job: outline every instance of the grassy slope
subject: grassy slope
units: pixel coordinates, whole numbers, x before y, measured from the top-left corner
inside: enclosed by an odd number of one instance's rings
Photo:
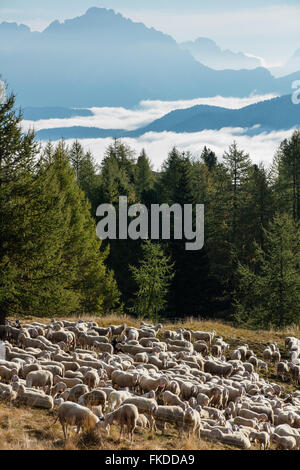
[[[55,417],[55,412],[22,408],[10,407],[0,403],[0,449],[23,449],[40,450],[45,449],[50,450],[67,449],[72,450],[101,449],[101,443],[92,436],[85,435],[78,439],[74,436],[69,437],[68,442],[64,442],[60,423],[53,424]],[[189,329],[209,331],[216,330],[218,336],[222,336],[231,346],[229,353],[235,346],[246,343],[260,358],[266,345],[270,342],[277,341],[283,357],[287,357],[284,347],[284,338],[289,335],[299,336],[299,329],[291,328],[280,331],[255,331],[235,328],[229,324],[213,321],[203,321],[191,318],[176,324],[165,324],[164,329],[175,329],[181,326]],[[169,428],[167,434],[164,438],[160,434],[152,435],[149,431],[139,430],[135,431],[135,440],[132,449],[160,450],[174,449],[193,450],[229,449],[230,447],[217,443],[191,438],[178,439],[176,430]],[[103,436],[103,448],[110,450],[125,449],[131,449],[130,444],[127,440],[118,443],[119,432],[117,428],[113,427],[110,437]],[[129,325],[138,326],[140,322],[127,316],[121,317],[112,315],[101,319],[89,317],[88,319],[94,319],[102,326],[107,326],[112,323],[119,324],[124,322]],[[280,383],[275,377],[275,368],[270,366],[268,374],[261,374],[270,381]],[[295,386],[289,382],[284,384],[287,391],[293,391]],[[28,317],[23,321],[39,321],[47,323],[47,319],[43,320]]]

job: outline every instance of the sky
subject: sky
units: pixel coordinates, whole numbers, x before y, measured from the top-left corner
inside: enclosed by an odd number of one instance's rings
[[[300,0],[294,0],[157,0],[0,0],[0,21],[13,21],[26,24],[34,30],[42,30],[52,21],[56,19],[62,20],[81,15],[89,8],[93,6],[111,8],[136,21],[141,21],[149,27],[153,27],[173,36],[178,42],[195,39],[199,37],[208,37],[214,40],[222,47],[255,55],[264,59],[269,67],[279,65],[286,61],[300,46],[300,30],[299,26],[300,12]]]

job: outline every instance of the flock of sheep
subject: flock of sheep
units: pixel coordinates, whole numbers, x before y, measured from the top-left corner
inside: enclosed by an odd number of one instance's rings
[[[267,381],[259,375],[260,369],[267,369],[271,361],[277,364],[277,376],[284,381],[294,381],[298,386],[300,381],[300,340],[294,337],[286,338],[285,344],[289,361],[282,361],[276,343],[270,344],[263,353],[262,362],[247,345],[241,345],[229,353],[229,345],[213,331],[207,332],[182,329],[162,331],[162,324],[155,326],[142,322],[139,328],[123,325],[113,325],[103,329],[95,322],[52,320],[47,326],[39,322],[24,324],[9,322],[4,326],[0,326],[0,337],[4,342],[4,358],[0,360],[0,400],[32,407],[54,410],[67,439],[69,426],[76,427],[77,433],[87,430],[96,432],[102,441],[101,430],[109,434],[111,424],[120,425],[120,440],[126,427],[131,443],[137,427],[164,434],[167,426],[174,427],[182,437],[184,432],[195,437],[219,442],[243,449],[249,449],[255,442],[264,450],[270,449],[270,443],[276,443],[276,449],[295,450],[300,448],[300,390],[289,394],[283,386]]]

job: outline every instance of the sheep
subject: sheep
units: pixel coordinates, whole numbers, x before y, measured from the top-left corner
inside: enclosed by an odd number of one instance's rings
[[[223,404],[223,391],[222,387],[216,386],[210,390],[210,404],[212,407],[221,408]]]
[[[222,354],[222,349],[220,345],[214,344],[211,349],[211,354],[216,357],[220,357]]]
[[[109,326],[108,328],[98,327],[94,326],[94,330],[99,334],[99,336],[105,337],[111,335],[111,329]]]
[[[138,409],[139,413],[147,415],[149,418],[151,429],[152,430],[154,429],[155,423],[154,418],[154,414],[157,409],[158,405],[155,399],[151,398],[147,398],[135,396],[131,396],[131,397],[124,400],[123,404],[134,404]]]
[[[64,373],[66,374],[59,373],[61,374],[56,374],[59,375],[64,376],[66,378],[77,378],[83,380],[84,378],[84,376],[82,372],[77,371],[77,372],[69,370]],[[84,373],[89,372],[87,371],[91,369],[89,369]]]
[[[188,407],[185,411],[183,423],[183,427],[187,427],[188,429],[188,437],[190,437],[191,433],[194,435],[198,432],[198,438],[200,439],[201,424],[201,420],[200,415],[197,410],[192,409],[194,408]]]
[[[110,325],[110,332],[112,337],[114,336],[118,336],[122,334],[125,330],[127,326],[126,324],[121,324],[123,325],[114,326],[116,325]]]
[[[279,379],[280,377],[282,381],[285,381],[287,379],[289,372],[290,368],[288,364],[285,362],[278,362],[277,367],[277,376]]]
[[[83,384],[83,380],[82,380],[78,378],[72,378],[62,377],[58,375],[55,375],[54,378],[54,384],[61,382],[65,383],[67,386],[68,387],[73,387],[76,385]]]
[[[252,405],[248,405],[248,409],[255,412],[259,414],[263,414],[267,415],[268,419],[271,423],[272,424],[274,424],[274,414],[273,409],[266,405],[254,404],[250,404]]]
[[[247,419],[243,417],[239,416],[238,416],[233,419],[233,423],[238,425],[241,426],[249,427],[254,429],[258,429],[258,419],[256,418],[251,419]]]
[[[103,427],[106,428],[114,423],[118,423],[120,426],[120,434],[119,441],[121,441],[122,433],[123,435],[123,430],[125,425],[127,426],[128,436],[133,444],[133,436],[135,428],[136,428],[139,415],[138,408],[133,404],[123,404],[121,407],[110,413],[106,415],[103,421]]]
[[[253,365],[253,366],[256,371],[258,368],[258,358],[255,356],[250,356],[248,360],[249,363]]]
[[[18,374],[18,372],[16,368],[15,369],[11,369],[3,365],[0,365],[0,379],[6,382],[10,382],[13,376],[17,374]]]
[[[211,333],[207,332],[197,331],[193,331],[191,332],[193,337],[196,341],[203,340],[209,344],[209,346],[210,346],[214,337],[216,333],[214,329]]]
[[[181,380],[177,379],[178,384],[179,382],[180,390],[180,395],[181,399],[186,400],[188,400],[193,396],[197,397],[196,396],[198,392],[197,386],[192,383],[187,381],[185,382]]]
[[[135,373],[133,374],[117,370],[114,370],[111,375],[112,385],[114,386],[116,385],[120,387],[126,387],[133,388],[139,384],[139,378],[140,380],[139,374]]]
[[[248,409],[243,409],[243,408],[238,411],[238,416],[239,416],[246,419],[256,419],[261,422],[266,422],[268,421],[268,417],[266,414],[262,413],[260,414],[255,412]]]
[[[264,369],[267,373],[268,371],[268,367],[267,363],[259,359],[258,358],[258,363],[257,370],[259,370]]]
[[[211,437],[220,441],[220,442],[246,450],[251,448],[251,444],[249,439],[244,435],[240,432],[238,432],[231,434],[227,434],[223,433],[218,429],[212,429],[210,435]],[[203,431],[201,431],[201,436],[203,436]]]
[[[79,370],[80,366],[77,362],[73,361],[66,361],[62,360],[60,365],[62,365],[63,366],[65,371],[71,371],[75,372]]]
[[[98,429],[99,418],[93,413],[90,409],[75,403],[67,401],[63,403],[59,406],[58,411],[57,417],[53,425],[59,420],[63,430],[64,438],[67,439],[68,435],[68,426],[76,426],[77,430],[77,434],[82,430],[94,430]]]
[[[271,434],[270,438],[272,442],[276,443],[276,449],[287,450],[292,450],[296,448],[297,447],[297,443],[295,438],[291,436],[281,436],[275,433],[274,433],[272,434]]]
[[[281,359],[281,355],[279,351],[274,351],[272,354],[272,360],[275,364],[279,363]]]
[[[96,370],[90,370],[85,374],[83,379],[83,383],[87,385],[89,388],[91,390],[97,387],[99,383],[99,379],[100,380]]]
[[[59,394],[63,393],[67,388],[66,384],[62,383],[64,382],[59,382],[52,387],[51,387],[50,391],[50,395],[54,398]]]
[[[125,400],[132,397],[132,395],[130,392],[124,391],[114,391],[110,394],[109,401],[109,411],[113,411],[117,408],[120,407]]]
[[[12,386],[8,384],[4,384],[0,382],[0,398],[4,399],[11,398],[12,390]]]
[[[160,388],[164,389],[168,384],[169,382],[167,378],[165,377],[160,377],[156,379],[150,378],[152,377],[142,375],[139,381],[139,385],[141,389],[144,393],[146,393],[152,390],[157,391],[159,387]]]
[[[165,391],[162,396],[163,401],[164,405],[179,406],[184,410],[187,408],[187,403],[182,401],[178,396],[169,391]]]
[[[202,407],[208,406],[208,405],[210,401],[209,397],[203,393],[198,393],[197,396],[197,403]]]
[[[104,391],[95,389],[80,396],[78,400],[78,404],[85,406],[99,407],[100,406],[103,413],[106,409],[106,395]]]
[[[184,419],[185,414],[181,407],[177,406],[158,406],[154,412],[156,426],[159,422],[163,430],[162,431],[163,436],[165,432],[165,423],[169,423],[176,426],[179,432],[179,436],[181,436],[183,431]]]
[[[50,410],[53,410],[54,404],[53,397],[36,391],[27,389],[24,385],[15,383],[13,386],[13,390],[17,391],[16,401],[30,407],[39,408]]]
[[[294,418],[293,413],[289,412],[280,412],[276,414],[274,414],[274,425],[277,426],[283,424],[287,424],[291,426],[294,424]]]
[[[208,346],[206,342],[199,340],[201,341],[198,341],[194,342],[193,347],[194,345],[194,350],[198,353],[202,353],[203,355],[207,355],[209,350]]]
[[[63,366],[53,365],[48,364],[46,365],[42,364],[42,370],[47,370],[51,372],[53,376],[58,375],[64,376],[64,368]]]
[[[290,372],[292,380],[297,384],[299,384],[300,382],[300,365],[292,364],[290,368]]]
[[[228,378],[232,373],[233,371],[233,365],[229,364],[222,365],[212,361],[206,361],[204,365],[204,372],[208,372],[214,375],[216,375]]]
[[[296,439],[298,449],[300,446],[300,434],[298,430],[291,427],[287,424],[283,424],[275,427],[274,432],[274,433],[279,435],[282,436],[290,436]]]
[[[35,370],[37,371],[32,371],[27,374],[26,379],[26,387],[30,388],[35,387],[39,388],[48,386],[49,388],[53,386],[53,375],[50,371],[46,370]]]
[[[34,363],[36,364],[24,364],[20,372],[21,377],[25,379],[26,379],[27,376],[29,372],[40,370],[42,370],[42,368],[40,364]]]
[[[70,388],[68,392],[68,401],[74,402],[77,403],[80,397],[81,396],[89,392],[87,385],[81,384],[77,384]]]
[[[178,382],[175,380],[170,380],[169,384],[165,387],[165,390],[169,391],[178,396],[179,396],[181,391]]]
[[[150,428],[150,423],[148,417],[143,414],[139,414],[139,416],[137,422],[137,427],[140,427],[144,429]]]
[[[271,361],[272,359],[272,349],[271,351],[270,347],[267,347],[263,352],[263,357],[264,361]]]

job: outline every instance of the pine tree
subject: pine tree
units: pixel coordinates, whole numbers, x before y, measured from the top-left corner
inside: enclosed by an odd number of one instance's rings
[[[276,214],[267,231],[265,228],[265,251],[257,244],[255,256],[250,266],[239,264],[238,272],[240,280],[239,287],[236,297],[236,312],[235,317],[238,322],[254,327],[267,327],[271,325],[279,328],[293,323],[300,324],[300,231],[291,217],[286,214],[282,215]]]
[[[63,146],[59,145],[56,150],[50,170],[54,172],[59,182],[60,192],[65,198],[64,214],[68,214],[70,218],[64,243],[62,260],[66,267],[62,282],[66,293],[73,297],[74,306],[69,302],[69,310],[73,312],[76,307],[82,312],[103,313],[103,305],[108,297],[113,297],[113,303],[108,307],[111,308],[118,303],[119,295],[117,287],[111,273],[107,272],[104,262],[108,255],[108,249],[101,251],[101,242],[96,235],[95,222],[90,213],[90,206],[83,192],[79,187],[75,178],[75,173],[69,163],[67,154]]]
[[[251,164],[249,155],[244,153],[244,151],[238,149],[236,142],[234,142],[224,154],[223,157],[224,165],[231,180],[231,190],[230,201],[231,209],[230,207],[231,217],[231,241],[234,246],[238,241],[238,224],[240,212],[241,212],[245,197],[245,183],[247,182],[249,169]]]
[[[284,211],[288,211],[293,217],[295,221],[300,221],[300,131],[295,131],[290,139],[285,139],[281,144],[277,154],[275,163],[277,167],[277,179],[275,183],[275,189],[277,193],[277,197],[279,204],[279,208]]]
[[[73,144],[69,152],[68,153],[72,166],[75,170],[76,178],[78,182],[80,168],[83,160],[85,156],[84,151],[82,146],[78,140],[76,140]]]
[[[135,295],[134,304],[130,310],[138,316],[142,318],[146,316],[154,320],[158,320],[158,314],[162,311],[166,304],[166,298],[171,280],[173,276],[173,266],[170,257],[165,256],[162,247],[157,243],[153,243],[148,240],[142,244],[143,257],[138,267],[130,266],[130,270],[137,285],[138,289]]]
[[[153,187],[154,179],[149,158],[148,158],[144,149],[143,149],[137,161],[135,172],[135,183],[136,193],[142,203],[144,203],[147,198],[147,195],[152,188]]]
[[[32,201],[35,190],[34,173],[36,165],[36,158],[38,151],[38,147],[34,140],[33,131],[23,135],[21,125],[22,117],[21,112],[16,112],[14,108],[16,99],[12,93],[0,103],[0,313],[0,322],[4,322],[5,317],[13,311],[16,304],[19,290],[23,287],[18,282],[23,269],[22,265],[18,262],[19,256],[18,251],[24,249],[26,237],[29,236],[27,229],[32,233],[32,229],[28,213],[30,212],[28,205]]]
[[[39,145],[35,142],[33,132],[23,134],[21,126],[22,115],[14,110],[15,96],[11,95],[0,107],[0,126],[1,132],[0,149],[0,307],[2,324],[7,315],[13,314],[18,315],[30,314],[38,316],[66,315],[70,313],[81,312],[103,313],[105,309],[111,309],[118,301],[119,294],[112,273],[103,265],[108,252],[100,251],[101,243],[97,238],[95,224],[90,214],[90,207],[75,179],[75,173],[70,164],[64,143],[60,143],[55,151],[49,143],[41,155]]]
[[[240,228],[240,245],[242,249],[239,255],[240,262],[248,262],[253,255],[253,242],[255,241],[260,244],[261,247],[264,248],[264,230],[271,220],[274,214],[274,207],[272,189],[269,180],[268,173],[262,164],[258,165],[255,164],[249,169],[248,178],[245,189],[246,193],[245,203],[239,220]]]
[[[210,149],[205,146],[202,152],[201,157],[207,167],[210,172],[214,169],[217,163],[217,157],[215,153]]]
[[[169,204],[176,199],[176,188],[178,184],[181,175],[180,174],[181,168],[180,163],[184,156],[174,147],[163,164],[159,184],[159,190],[158,188],[160,202],[161,201]]]
[[[101,202],[100,195],[100,191],[102,180],[100,173],[100,168],[99,168],[90,152],[87,152],[81,161],[78,173],[78,178],[77,180],[79,185],[84,192],[86,197],[89,201],[91,205],[91,214],[95,219],[97,208]]]

